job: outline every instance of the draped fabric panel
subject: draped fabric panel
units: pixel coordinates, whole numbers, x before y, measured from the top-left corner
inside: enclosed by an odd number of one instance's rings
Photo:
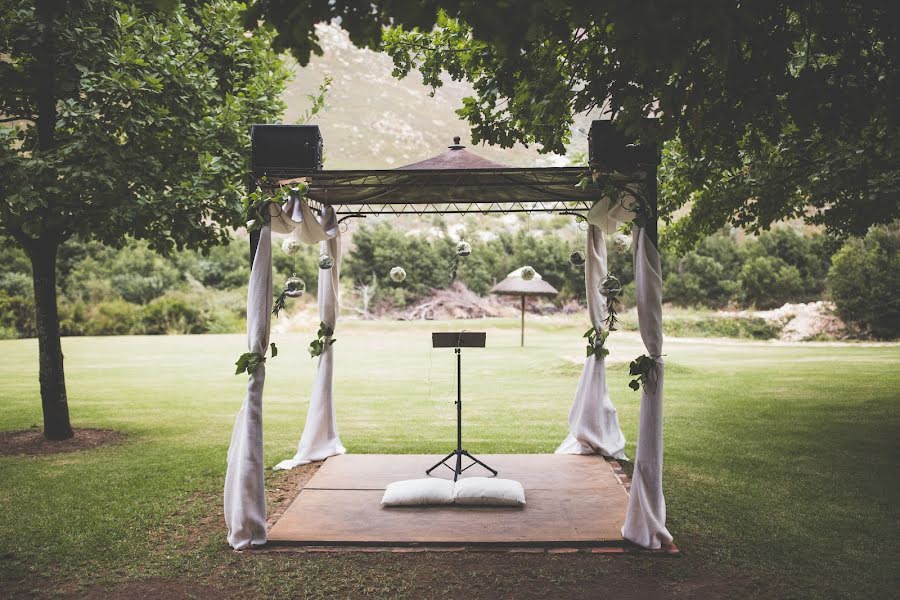
[[[228,532],[227,541],[235,550],[266,543],[266,511],[264,477],[262,401],[266,369],[264,361],[250,374],[245,399],[237,415],[227,456],[227,467],[224,490],[224,513]],[[271,227],[266,223],[261,230],[249,282],[247,309],[247,331],[249,351],[265,355],[268,349],[272,303],[272,272]]]
[[[644,228],[635,226],[633,233],[633,245],[638,316],[640,333],[648,355],[655,360],[656,366],[641,394],[638,436],[634,470],[625,521],[622,531],[623,537],[645,548],[657,549],[673,540],[665,526],[666,512],[662,484],[663,437],[662,426],[662,408],[664,373],[662,354],[663,335],[662,324],[662,281],[659,253],[648,238]]]
[[[342,444],[337,431],[333,390],[334,346],[329,346],[320,357],[313,385],[311,400],[304,429],[294,456],[277,464],[274,469],[291,469],[300,465],[345,453],[346,449]],[[320,242],[320,248],[323,253],[327,252],[335,261],[331,269],[320,269],[318,281],[318,296],[319,318],[334,330],[339,312],[339,280],[341,261],[341,238],[337,228],[333,210],[327,206],[322,216],[325,231],[333,230],[333,237]]]
[[[625,438],[620,428],[616,411],[610,398],[607,384],[605,359],[598,359],[591,354],[586,360],[569,415],[569,434],[555,452],[559,454],[597,454],[624,459]],[[585,259],[585,281],[589,316],[594,327],[600,329],[606,316],[606,300],[599,291],[600,284],[607,274],[607,254],[604,230],[591,222],[588,227]]]

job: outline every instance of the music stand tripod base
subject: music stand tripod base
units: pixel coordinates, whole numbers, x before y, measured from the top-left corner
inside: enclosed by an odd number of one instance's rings
[[[454,481],[457,481],[462,472],[477,464],[489,471],[495,477],[499,472],[472,455],[462,447],[461,434],[461,412],[462,408],[461,393],[461,347],[484,347],[486,335],[484,332],[451,332],[449,333],[432,333],[433,347],[440,348],[453,347],[457,358],[457,399],[455,403],[457,407],[457,447],[445,457],[426,471],[426,475],[430,475],[432,471],[442,465],[454,471]],[[474,462],[462,468],[462,461],[463,455]],[[455,457],[454,466],[449,465],[447,461]]]

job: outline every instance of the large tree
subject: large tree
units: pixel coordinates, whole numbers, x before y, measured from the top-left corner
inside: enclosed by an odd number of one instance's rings
[[[575,114],[595,109],[616,120],[626,132],[645,140],[655,137],[667,139],[661,178],[661,216],[667,218],[689,202],[691,213],[668,232],[686,244],[728,222],[755,230],[785,218],[802,217],[839,235],[864,233],[872,223],[884,223],[900,216],[900,131],[898,125],[900,94],[900,3],[881,0],[780,0],[769,2],[702,0],[633,2],[620,0],[506,0],[487,5],[477,0],[336,0],[308,5],[294,0],[265,0],[251,8],[252,19],[262,18],[279,32],[276,44],[293,50],[302,63],[317,49],[313,26],[317,21],[338,16],[356,43],[378,47],[383,40],[377,24],[396,26],[382,37],[401,77],[418,68],[427,84],[439,87],[442,73],[472,82],[476,93],[458,111],[470,122],[474,140],[497,144],[536,143],[546,152],[565,152]],[[661,129],[653,132],[643,124],[647,115],[660,116]]]
[[[227,240],[230,226],[241,223],[241,173],[245,171],[250,123],[277,120],[284,108],[280,98],[288,71],[271,48],[268,32],[246,33],[239,16],[244,5],[233,2],[195,3],[165,11],[115,0],[0,0],[0,143],[0,234],[22,245],[32,265],[39,348],[39,373],[45,435],[52,440],[71,437],[57,309],[56,264],[58,248],[74,235],[119,247],[127,236],[147,241],[150,247],[164,254],[175,248],[208,248]]]

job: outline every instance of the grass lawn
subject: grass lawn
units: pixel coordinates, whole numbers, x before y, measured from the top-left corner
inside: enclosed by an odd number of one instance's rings
[[[75,338],[63,340],[73,425],[124,431],[125,442],[84,452],[32,457],[0,457],[0,596],[61,593],[100,598],[117,590],[120,595],[226,597],[596,597],[726,595],[776,597],[889,597],[897,593],[900,526],[900,346],[785,344],[715,340],[666,340],[665,484],[669,526],[683,557],[478,553],[426,554],[239,554],[228,551],[220,515],[226,451],[234,417],[243,399],[245,377],[233,375],[233,363],[245,347],[242,335]],[[466,351],[463,357],[467,448],[474,453],[552,452],[567,433],[566,419],[583,357],[581,321],[531,318],[525,349],[519,349],[517,320],[445,322],[341,322],[337,331],[336,398],[342,442],[354,453],[437,453],[448,450],[454,439],[453,351],[430,350],[430,330],[488,330],[488,349]],[[269,466],[292,455],[305,417],[314,364],[305,351],[313,331],[273,336],[281,352],[269,364],[265,403],[266,462]],[[0,430],[24,429],[41,424],[35,340],[0,341]],[[643,352],[637,334],[622,331],[611,336],[610,386],[633,457],[640,397],[627,388],[627,361]],[[269,483],[275,487],[284,476],[269,472]]]

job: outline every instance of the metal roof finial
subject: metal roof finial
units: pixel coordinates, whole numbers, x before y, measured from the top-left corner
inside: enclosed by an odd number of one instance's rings
[[[460,136],[454,136],[453,140],[454,144],[448,147],[453,150],[457,150],[465,148],[465,146],[459,144],[461,139]]]

